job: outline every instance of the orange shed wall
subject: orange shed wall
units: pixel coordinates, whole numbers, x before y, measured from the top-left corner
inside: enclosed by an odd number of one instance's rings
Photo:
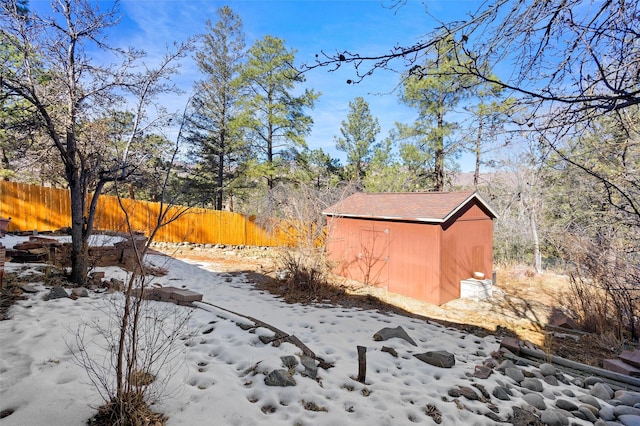
[[[374,269],[373,285],[386,288],[390,291],[432,303],[439,303],[442,298],[440,286],[440,236],[442,232],[440,226],[430,224],[416,223],[328,217],[328,236],[326,248],[329,259],[333,264],[335,273],[361,282],[365,282],[367,269]],[[381,233],[388,231],[388,243],[382,242],[381,238],[376,241],[377,247],[363,247],[363,242],[359,236],[362,230],[371,230]],[[379,263],[367,268],[359,254],[370,252],[378,252],[383,249],[387,254],[386,270]],[[384,243],[389,247],[382,247]]]
[[[388,284],[388,275],[389,271],[388,264],[384,259],[388,256],[389,245],[387,239],[388,233],[383,232],[388,229],[385,222],[347,218],[341,218],[329,217],[327,222],[328,234],[326,245],[327,254],[335,273],[362,282],[368,282],[373,285],[381,286],[386,288]],[[362,238],[363,231],[379,234],[379,238],[366,239]],[[368,260],[368,253],[373,254],[381,259]]]
[[[474,272],[483,272],[486,278],[491,278],[493,265],[492,253],[493,249],[493,220],[477,205],[471,205],[464,210],[460,212],[446,224],[443,225],[441,276],[442,299],[441,303],[458,298],[460,294],[459,284],[461,280],[472,277]]]
[[[380,259],[373,267],[376,272],[373,285],[384,287],[393,292],[439,305],[460,297],[460,280],[472,277],[474,271],[482,272],[489,278],[492,272],[492,252],[493,220],[478,204],[471,204],[459,212],[445,224],[436,224],[328,217],[328,237],[326,245],[327,255],[334,265],[334,273],[362,282],[366,280],[365,271],[373,269],[363,266],[362,253],[375,252]],[[366,239],[362,239],[369,233],[379,236],[375,241],[376,247],[364,247]]]
[[[417,223],[389,222],[390,227],[389,291],[401,294],[431,303],[437,303],[440,299],[440,252],[439,248],[441,231],[439,226]]]

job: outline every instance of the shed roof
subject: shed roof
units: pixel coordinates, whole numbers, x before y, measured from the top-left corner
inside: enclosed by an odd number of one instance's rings
[[[498,216],[485,201],[474,191],[463,191],[461,192],[431,192],[409,193],[357,193],[352,195],[323,211],[324,215],[333,216],[393,220],[400,220],[435,223],[441,223],[446,221],[469,203],[475,200],[480,203],[493,219]]]

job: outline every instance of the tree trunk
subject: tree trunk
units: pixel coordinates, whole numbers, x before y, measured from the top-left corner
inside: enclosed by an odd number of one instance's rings
[[[530,222],[532,234],[534,245],[534,260],[536,273],[540,274],[543,272],[542,267],[542,260],[540,248],[540,243],[538,234],[537,229],[537,225],[535,219],[535,210],[536,209],[532,208],[530,214]]]
[[[473,180],[474,187],[476,191],[479,183],[479,179],[481,160],[481,146],[482,138],[483,122],[480,118],[477,137],[475,149],[475,161],[474,182]]]
[[[435,176],[434,191],[443,191],[444,187],[444,141],[443,128],[444,124],[443,118],[443,114],[439,111],[437,121],[437,134],[435,142],[434,157],[434,174]]]
[[[225,129],[223,128],[220,133],[220,144],[218,154],[217,186],[216,197],[216,210],[222,210],[223,204],[224,165],[225,149]]]
[[[85,224],[84,213],[86,209],[86,196],[83,183],[75,173],[69,180],[70,186],[71,208],[71,217],[72,221],[71,232],[72,241],[71,250],[71,275],[70,280],[77,285],[81,286],[85,284],[87,279],[88,263],[87,238],[85,238]]]

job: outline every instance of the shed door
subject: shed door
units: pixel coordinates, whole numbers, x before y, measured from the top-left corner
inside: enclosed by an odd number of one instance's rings
[[[364,283],[370,285],[387,289],[389,278],[388,273],[389,251],[389,233],[388,229],[382,230],[360,229],[360,246],[358,249],[358,266],[362,274]]]

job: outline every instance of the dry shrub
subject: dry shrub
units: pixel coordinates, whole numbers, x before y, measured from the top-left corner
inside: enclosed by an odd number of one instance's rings
[[[287,273],[285,284],[290,291],[307,293],[311,299],[319,295],[321,289],[327,286],[328,276],[329,270],[323,252],[319,249],[312,250],[290,249],[282,249],[279,259],[282,267]]]
[[[134,391],[123,395],[121,398],[112,400],[100,407],[98,413],[87,422],[92,426],[164,426],[168,418],[162,414],[151,411],[145,401],[143,393]]]
[[[634,252],[629,250],[624,243],[611,236],[599,234],[597,238],[570,236],[566,238],[565,251],[573,262],[573,270],[570,274],[570,293],[566,301],[566,305],[576,317],[577,321],[585,330],[602,335],[614,335],[621,340],[629,338],[635,341],[638,337],[637,317],[640,306],[638,299],[640,295],[640,278]]]

